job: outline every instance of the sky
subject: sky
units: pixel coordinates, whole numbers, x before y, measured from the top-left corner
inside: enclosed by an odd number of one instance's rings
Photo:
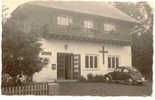
[[[12,11],[14,11],[21,4],[25,3],[25,2],[28,2],[28,1],[39,1],[39,0],[2,0],[2,5],[6,5],[9,9],[8,12],[6,12],[7,13],[6,15],[7,15],[8,18]],[[147,0],[147,1],[149,1],[150,6],[153,8],[153,3],[154,3],[154,0]],[[52,1],[52,0],[40,0],[40,1]],[[114,1],[124,1],[124,0],[114,0]],[[103,1],[103,0],[97,0],[97,1]],[[142,1],[142,0],[136,0],[136,1]],[[90,1],[90,0],[86,0],[86,1]],[[91,1],[95,1],[95,0],[91,0]],[[129,0],[125,0],[125,1],[129,1]],[[62,1],[62,0],[59,0],[59,1]],[[69,0],[66,0],[66,1],[69,1]],[[73,0],[70,0],[70,1],[73,1]],[[108,0],[106,0],[107,2]],[[78,1],[76,0],[76,1]],[[57,0],[58,1],[58,0]],[[75,0],[74,0],[75,1]],[[84,0],[83,0],[84,1]],[[104,0],[105,1],[105,0]],[[109,0],[110,1],[110,0]],[[134,0],[135,1],[135,0]],[[145,1],[146,1],[146,0]]]

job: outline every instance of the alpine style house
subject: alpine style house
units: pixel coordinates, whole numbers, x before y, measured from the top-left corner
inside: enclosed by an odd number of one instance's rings
[[[103,75],[108,72],[113,70],[119,66],[132,66],[131,38],[131,30],[134,25],[138,23],[136,20],[112,6],[107,3],[101,2],[77,2],[39,1],[34,1],[23,4],[16,9],[12,14],[16,19],[19,29],[25,32],[29,32],[34,31],[43,34],[43,39],[39,42],[42,43],[41,49],[44,49],[40,52],[40,56],[44,59],[45,65],[41,71],[33,75],[33,80],[37,82],[50,82],[54,80],[78,80],[82,76],[86,78],[88,74],[97,75]]]

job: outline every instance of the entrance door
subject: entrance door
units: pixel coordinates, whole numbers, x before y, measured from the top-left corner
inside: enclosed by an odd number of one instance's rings
[[[65,54],[65,79],[71,79],[72,77],[72,73],[71,75],[72,71],[72,56],[74,55],[70,54]]]
[[[65,79],[65,54],[63,53],[58,53],[57,56],[57,77],[60,81],[61,80]]]
[[[80,63],[81,65],[80,58],[80,54],[72,55],[74,54],[68,53],[58,53],[57,56],[57,74],[58,80],[73,79],[78,79],[80,75]]]
[[[73,54],[67,53],[58,53],[57,56],[57,76],[59,80],[72,79],[72,60]]]

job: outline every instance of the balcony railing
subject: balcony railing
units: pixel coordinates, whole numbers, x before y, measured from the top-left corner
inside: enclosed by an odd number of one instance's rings
[[[108,33],[104,33],[104,32],[97,29],[88,29],[78,26],[56,26],[49,28],[49,32],[47,32],[49,36],[50,35],[56,35],[58,38],[59,36],[62,37],[60,36],[71,38],[69,37],[73,38],[72,37],[83,39],[86,39],[100,41],[106,40],[109,41],[122,41],[127,42],[125,41],[130,42],[131,40],[131,38],[129,34],[123,33],[114,33],[116,32]]]

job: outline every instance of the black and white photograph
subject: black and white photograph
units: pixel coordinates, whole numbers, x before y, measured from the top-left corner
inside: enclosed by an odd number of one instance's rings
[[[68,1],[61,0],[57,1],[53,0],[2,0],[2,32],[1,49],[2,53],[1,57],[2,61],[1,82],[1,95],[8,96],[26,96],[30,95],[35,96],[99,96],[103,97],[112,96],[139,96],[144,97],[148,96],[151,97],[153,92],[152,86],[153,84],[153,30],[154,12],[153,0],[145,1],[138,1],[134,2],[130,1],[126,2],[117,1],[76,1],[72,0]]]

